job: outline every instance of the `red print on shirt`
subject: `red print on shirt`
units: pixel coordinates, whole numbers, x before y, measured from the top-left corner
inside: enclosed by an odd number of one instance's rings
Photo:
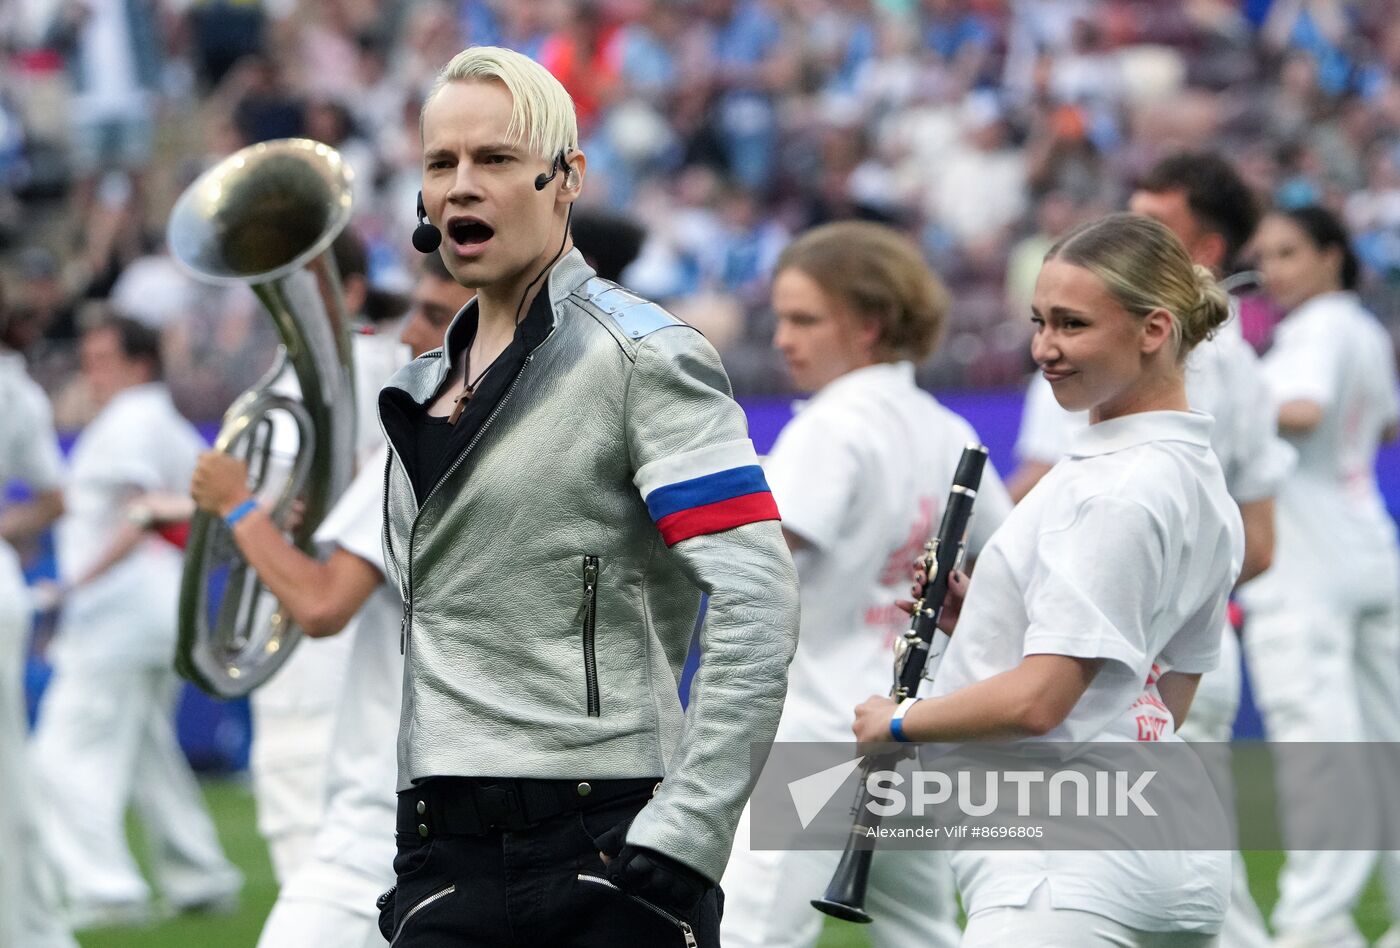
[[[1167,722],[1165,719],[1147,714],[1138,714],[1136,718],[1138,729],[1137,741],[1160,741],[1165,730]]]
[[[926,496],[918,499],[918,511],[914,517],[911,528],[905,542],[890,555],[882,570],[879,581],[882,586],[903,585],[909,581],[915,559],[922,554],[924,546],[932,532],[934,522],[939,513],[937,498]]]

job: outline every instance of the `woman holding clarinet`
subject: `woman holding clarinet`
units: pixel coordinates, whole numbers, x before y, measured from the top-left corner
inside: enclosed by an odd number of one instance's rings
[[[1163,225],[1143,217],[1119,214],[1076,228],[1048,251],[1033,294],[1033,355],[1063,408],[1089,411],[1091,422],[1068,454],[1013,511],[982,553],[970,585],[954,584],[951,595],[966,598],[944,618],[957,624],[928,699],[899,702],[874,696],[859,707],[854,728],[858,741],[1050,741],[1070,743],[1171,740],[1189,710],[1200,676],[1217,663],[1226,598],[1242,564],[1242,523],[1210,444],[1211,418],[1188,409],[1183,376],[1184,357],[1228,317],[1227,296]],[[1019,943],[1046,946],[1201,946],[1213,944],[1229,900],[1230,861],[1227,851],[968,851],[949,855],[969,919],[963,943],[967,948]],[[1145,708],[1164,720],[1143,725]]]

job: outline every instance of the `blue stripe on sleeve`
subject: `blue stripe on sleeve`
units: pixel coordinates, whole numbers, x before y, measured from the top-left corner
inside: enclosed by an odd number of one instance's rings
[[[748,465],[722,471],[658,488],[650,493],[646,499],[649,512],[654,521],[677,512],[750,494],[770,491],[760,465]]]

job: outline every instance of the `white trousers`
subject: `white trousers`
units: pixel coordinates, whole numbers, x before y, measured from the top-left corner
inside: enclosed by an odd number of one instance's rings
[[[1186,741],[1227,743],[1232,739],[1234,722],[1238,711],[1241,691],[1240,650],[1237,636],[1233,629],[1227,627],[1222,636],[1220,663],[1216,669],[1203,675],[1186,722],[1177,731]],[[1238,851],[1233,856],[1233,874],[1230,905],[1219,938],[1220,948],[1269,948],[1271,940],[1262,915],[1250,893],[1244,860]],[[1221,788],[1228,807],[1233,801],[1233,785]]]
[[[809,904],[823,894],[840,858],[840,853],[823,851],[764,851],[750,849],[750,809],[746,807],[741,817],[732,854],[721,882],[725,896],[720,942],[727,948],[806,948],[818,942],[825,917]],[[953,879],[945,854],[937,851],[878,850],[873,859],[866,908],[875,921],[869,926],[872,944],[878,948],[950,948],[960,942]]]
[[[392,884],[392,877],[371,877],[327,860],[312,858],[302,864],[284,884],[258,941],[257,948],[306,948],[311,945],[332,948],[383,948],[387,944],[378,930],[376,900]]]
[[[1041,884],[1025,906],[987,909],[970,916],[961,948],[1005,948],[1009,946],[1034,946],[1038,948],[1212,948],[1218,944],[1217,936],[1176,932],[1149,932],[1131,928],[1104,916],[1084,911],[1051,908],[1046,885]]]
[[[1252,682],[1269,741],[1334,743],[1363,741],[1400,742],[1400,601],[1365,610],[1315,601],[1252,610],[1244,643]],[[1330,948],[1365,944],[1350,916],[1376,865],[1378,853],[1362,851],[1290,851],[1279,880],[1279,899],[1271,918],[1277,933],[1302,946],[1313,940]],[[1301,792],[1316,800],[1320,783],[1332,769],[1324,767],[1293,781],[1280,771],[1279,798],[1286,807],[1291,794]],[[1400,866],[1393,851],[1380,858],[1393,913],[1400,893]],[[1355,766],[1354,757],[1334,770],[1341,780],[1350,778],[1345,768]],[[1362,814],[1356,816],[1382,826],[1380,814]]]
[[[178,681],[173,670],[155,667],[58,667],[44,697],[34,744],[34,760],[44,796],[43,836],[57,865],[67,898],[75,904],[132,904],[146,901],[150,894],[127,845],[124,818],[128,803],[134,803],[148,838],[156,880],[167,901],[177,909],[235,895],[243,884],[240,872],[225,858],[197,782],[175,739],[171,708]]]
[[[56,879],[47,852],[38,836],[34,813],[35,787],[27,762],[28,726],[25,708],[23,675],[30,623],[29,600],[11,552],[0,543],[0,945],[33,948],[77,948],[77,944],[59,917]]]
[[[340,635],[328,638],[304,640],[275,675],[251,694],[253,741],[249,759],[259,832],[267,843],[275,877],[280,885],[290,879],[301,865],[312,857],[313,842],[325,814],[329,753],[339,695],[344,687],[351,637]]]
[[[331,712],[292,714],[259,711],[254,693],[254,735],[250,765],[259,832],[266,841],[275,876],[280,886],[293,877],[299,868],[311,858],[315,837],[325,814],[328,756],[333,719]]]

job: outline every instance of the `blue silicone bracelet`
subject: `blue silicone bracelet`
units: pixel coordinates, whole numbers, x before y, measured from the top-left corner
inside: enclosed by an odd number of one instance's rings
[[[254,510],[257,506],[257,499],[250,497],[236,507],[224,518],[225,522],[229,529],[233,529],[239,521]]]
[[[910,739],[904,734],[903,727],[903,717],[892,718],[890,722],[890,732],[895,741],[902,743],[909,743]],[[910,705],[910,709],[922,699],[918,699]]]

